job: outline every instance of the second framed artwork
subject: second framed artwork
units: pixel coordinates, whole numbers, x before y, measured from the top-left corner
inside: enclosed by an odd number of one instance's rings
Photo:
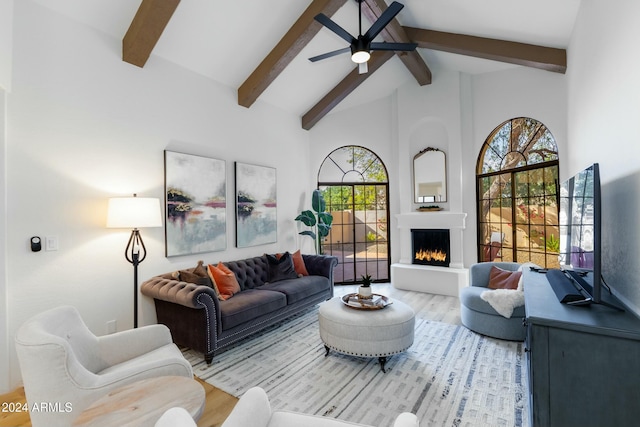
[[[236,200],[236,247],[241,248],[277,242],[277,193],[276,168],[253,165],[239,162],[235,162]]]

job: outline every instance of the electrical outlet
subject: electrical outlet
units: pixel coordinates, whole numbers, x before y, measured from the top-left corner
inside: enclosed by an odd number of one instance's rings
[[[59,245],[58,238],[57,236],[49,236],[45,238],[45,251],[56,251],[59,249]]]
[[[115,320],[111,320],[106,323],[106,330],[107,334],[112,334],[116,332],[117,330],[117,321]]]

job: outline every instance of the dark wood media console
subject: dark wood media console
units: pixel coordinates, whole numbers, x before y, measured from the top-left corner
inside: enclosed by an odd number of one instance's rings
[[[628,310],[623,312],[602,305],[572,306],[560,303],[544,274],[530,271],[524,271],[524,284],[527,336],[526,345],[529,379],[531,427],[595,427],[621,425],[636,425],[640,419],[640,319]],[[622,305],[611,297],[610,302]]]

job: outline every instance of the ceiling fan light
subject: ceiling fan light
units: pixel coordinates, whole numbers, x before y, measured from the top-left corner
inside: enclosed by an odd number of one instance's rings
[[[369,60],[371,56],[369,52],[364,50],[360,50],[362,51],[357,51],[353,52],[352,57],[351,56],[352,61],[359,64],[361,63],[365,63]]]

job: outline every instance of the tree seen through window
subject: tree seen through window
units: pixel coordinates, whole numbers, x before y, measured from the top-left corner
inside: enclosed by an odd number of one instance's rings
[[[499,261],[532,262],[545,267],[557,267],[559,243],[558,208],[558,160],[557,147],[554,137],[544,124],[534,119],[521,117],[504,122],[493,131],[486,140],[478,159],[477,169],[478,255],[479,261]]]

